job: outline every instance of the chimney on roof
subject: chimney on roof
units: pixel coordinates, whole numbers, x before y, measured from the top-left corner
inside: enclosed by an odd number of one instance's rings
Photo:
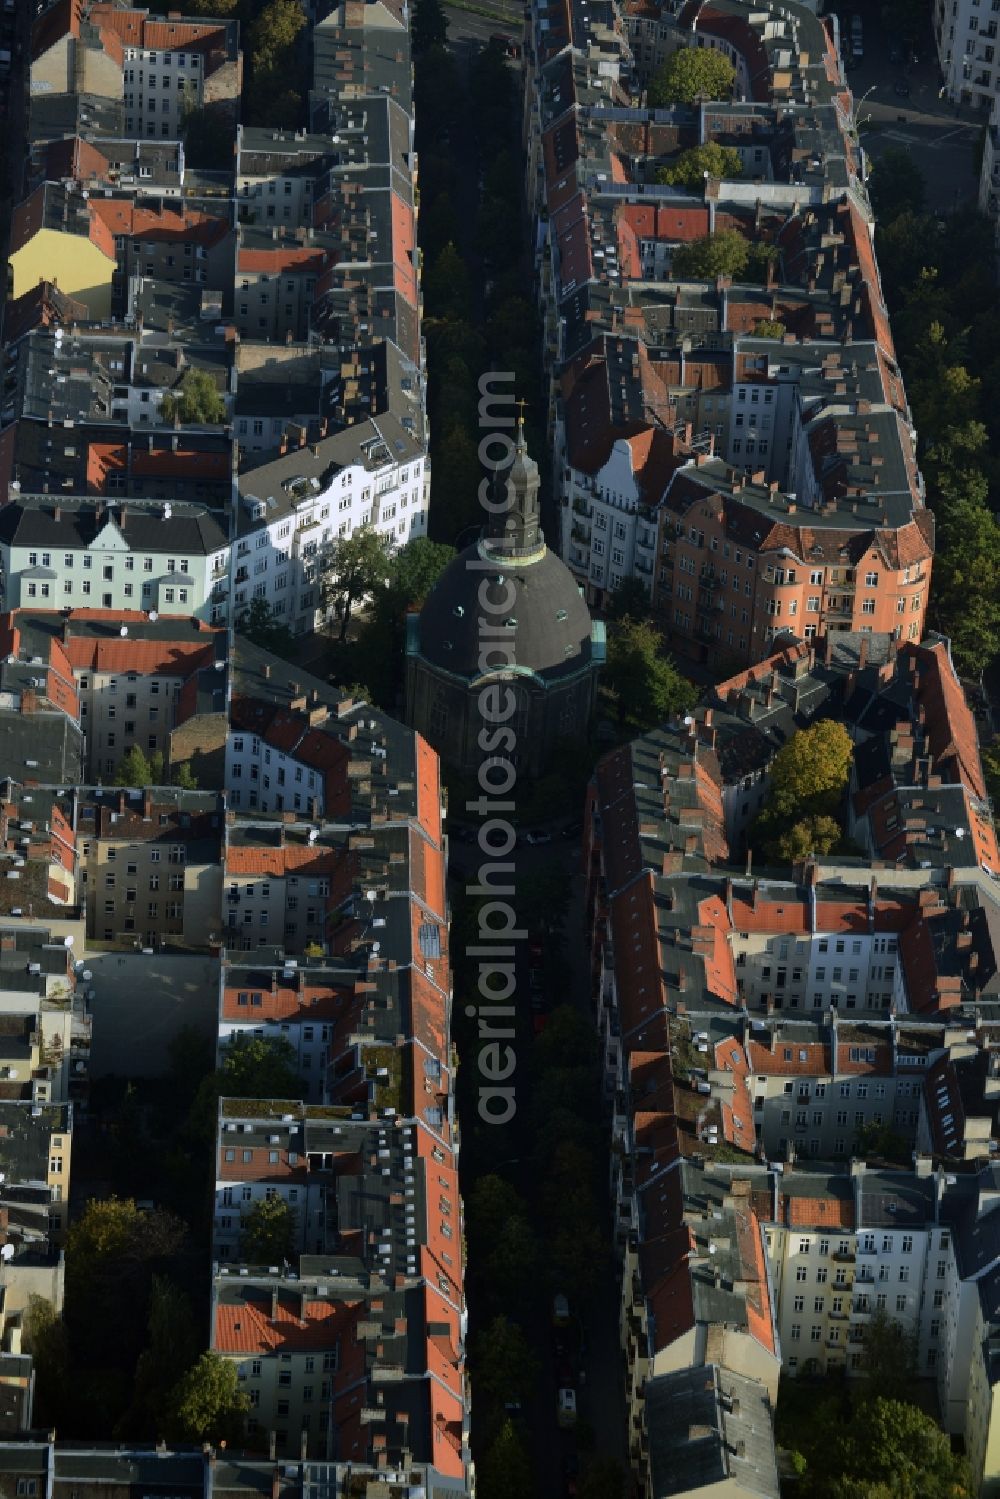
[[[145,787],[143,795],[143,821],[150,821],[152,817],[152,810],[153,800],[151,790]]]
[[[56,504],[53,509],[53,519],[57,522],[59,522],[61,518],[61,509],[60,505]]]
[[[125,813],[127,805],[127,800],[125,790],[120,790],[118,797],[118,812],[123,815]]]
[[[263,667],[263,675],[265,680],[269,680],[271,675],[271,667],[270,663],[265,663]]]
[[[269,1459],[273,1464],[276,1460],[276,1433],[273,1429],[268,1432],[268,1447]],[[281,1488],[281,1483],[279,1471],[275,1468],[272,1477],[272,1499],[279,1499]]]

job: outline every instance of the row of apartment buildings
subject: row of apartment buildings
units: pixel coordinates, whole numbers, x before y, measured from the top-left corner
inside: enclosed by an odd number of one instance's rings
[[[56,0],[32,24],[29,67],[30,105],[22,198],[13,214],[0,415],[0,483],[6,500],[1,601],[192,615],[221,624],[262,599],[297,634],[325,618],[321,576],[336,540],[371,525],[394,546],[426,533],[429,502],[410,57],[405,7],[380,7],[376,17],[335,10],[309,29],[312,70],[308,129],[269,130],[237,124],[243,67],[238,22],[158,16],[112,4]],[[232,161],[221,170],[190,163],[184,139],[192,113],[232,146]],[[187,421],[170,412],[196,375],[215,392],[215,408]]]
[[[996,1147],[1000,1060],[996,1050],[1000,972],[1000,866],[974,722],[943,641],[898,646],[856,633],[786,648],[709,691],[689,719],[651,732],[600,761],[588,796],[585,854],[592,982],[613,1138],[611,1176],[632,1465],[645,1494],[661,1493],[668,1476],[715,1472],[737,1494],[779,1491],[772,1428],[778,1376],[862,1369],[865,1328],[882,1312],[914,1335],[918,1375],[935,1381],[944,1428],[963,1442],[979,1493],[1000,1489],[996,1287],[1000,1264]],[[736,869],[744,832],[766,794],[771,764],[791,734],[829,714],[846,723],[855,743],[845,822],[863,853],[851,859],[809,860],[792,871]],[[673,1422],[678,1400],[700,1414]]]
[[[69,994],[92,977],[73,949],[173,949],[208,955],[218,976],[218,1059],[243,1037],[286,1041],[304,1100],[222,1099],[218,1122],[211,1347],[235,1363],[250,1404],[248,1443],[290,1461],[316,1460],[389,1485],[423,1474],[437,1494],[467,1493],[471,1484],[462,1218],[453,1086],[443,795],[437,757],[416,733],[261,650],[195,620],[140,620],[123,636],[115,615],[84,613],[7,615],[7,679],[0,729],[10,750],[2,804],[0,944],[9,921],[23,968],[24,929],[45,922]],[[0,1058],[11,1055],[10,1084],[32,1118],[74,1038],[13,1013],[0,1016]],[[127,722],[136,725],[127,744],[143,744],[151,722],[172,768],[194,765],[205,790],[100,786],[88,777]],[[278,1197],[290,1208],[295,1243],[278,1265],[245,1261],[245,1220],[257,1203]],[[69,1171],[66,1155],[53,1148],[49,1168]],[[34,1066],[38,1049],[54,1058],[48,1069]]]
[[[628,579],[642,583],[670,645],[689,658],[747,664],[768,653],[773,642],[859,632],[916,642],[923,637],[934,539],[915,456],[916,434],[898,369],[873,247],[873,218],[832,24],[802,6],[750,8],[736,0],[693,6],[623,6],[608,16],[553,1],[533,6],[526,24],[525,145],[548,383],[548,424],[563,557],[598,607]],[[680,46],[713,47],[736,64],[735,99],[650,111],[642,107],[642,91],[659,62]],[[675,252],[701,237],[727,230],[744,236],[754,274],[697,281],[671,272]],[[657,174],[684,150],[710,142],[733,148],[741,172],[691,188],[660,185]]]

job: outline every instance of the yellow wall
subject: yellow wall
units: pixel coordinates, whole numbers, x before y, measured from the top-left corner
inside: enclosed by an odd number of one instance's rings
[[[83,301],[94,319],[105,319],[111,312],[112,278],[116,264],[88,239],[83,236],[46,228],[41,230],[9,259],[13,275],[13,296],[18,297],[31,290],[43,279],[57,283],[60,290]]]

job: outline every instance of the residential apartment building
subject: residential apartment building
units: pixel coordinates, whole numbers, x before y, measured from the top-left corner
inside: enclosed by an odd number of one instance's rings
[[[225,573],[228,552],[224,530],[206,508],[188,504],[124,504],[116,508],[80,496],[60,497],[54,502],[49,496],[24,494],[4,507],[0,524],[0,567],[3,575],[5,608],[96,608],[124,615],[137,610],[209,620],[222,613],[222,604],[212,602],[216,580]]]
[[[223,800],[215,792],[187,792],[159,789],[109,791],[105,796],[97,789],[79,794],[74,821],[78,831],[83,890],[86,898],[88,934],[100,941],[152,948],[174,945],[201,948],[221,939]]]
[[[333,544],[362,526],[371,526],[393,549],[427,533],[430,475],[423,449],[395,417],[388,415],[350,427],[333,437],[289,452],[239,476],[241,508],[234,550],[233,597],[236,616],[260,598],[297,634],[313,630],[326,614],[323,592],[324,562],[328,566]]]
[[[935,0],[932,16],[934,36],[944,91],[951,103],[965,105],[988,112],[993,108],[997,95],[997,56],[998,12],[991,7],[982,9],[972,0]]]
[[[461,1499],[467,1492],[465,1479],[445,1472],[433,1461],[418,1460],[414,1452],[409,1461],[395,1468],[380,1458],[369,1464],[345,1458],[328,1461],[290,1461],[291,1455],[237,1454],[221,1447],[195,1451],[189,1448],[169,1449],[164,1443],[154,1448],[116,1444],[114,1448],[39,1440],[36,1436],[0,1443],[0,1493],[4,1499],[37,1499],[48,1485],[54,1499],[95,1498],[98,1489],[112,1499],[130,1499],[138,1486],[167,1484],[177,1499],[253,1499],[253,1495],[276,1490],[280,1499],[305,1499],[318,1488],[344,1489],[353,1485],[359,1499],[380,1499],[379,1490],[404,1481],[448,1499]]]
[[[554,5],[537,3],[527,25],[525,133],[549,387],[548,417],[563,555],[598,608],[629,578],[643,583],[672,650],[698,660],[746,665],[769,653],[774,638],[808,640],[844,630],[917,641],[923,633],[934,534],[915,457],[915,432],[898,371],[872,245],[872,217],[850,133],[834,23],[799,5],[755,13],[743,5],[624,7],[617,29],[584,22],[570,51]],[[635,117],[615,107],[633,105],[658,62],[685,44],[719,50],[736,66],[736,99]],[[736,231],[766,259],[760,279],[723,277],[709,285],[673,272],[677,249],[716,231]],[[710,141],[730,147],[741,157],[741,174],[691,188],[659,184],[657,171],[685,150]]]

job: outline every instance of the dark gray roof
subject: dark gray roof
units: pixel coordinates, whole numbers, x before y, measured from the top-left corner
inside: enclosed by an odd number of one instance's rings
[[[546,548],[536,557],[496,563],[495,571],[483,569],[481,543],[467,548],[447,566],[424,605],[419,618],[419,654],[427,662],[456,676],[472,679],[480,677],[480,619],[485,617],[477,599],[482,580],[503,576],[513,589],[513,605],[489,617],[489,623],[510,628],[504,639],[513,665],[521,671],[551,677],[575,670],[591,659],[591,617],[576,580],[563,562]],[[490,593],[495,600],[504,596],[505,588],[494,586]]]
[[[10,1186],[32,1182],[45,1183],[47,1176],[51,1135],[61,1132],[69,1133],[72,1128],[72,1104],[40,1106],[27,1102],[2,1102],[0,1106],[0,1168],[3,1172],[5,1184]]]
[[[60,784],[76,784],[82,776],[83,756],[83,736],[79,727],[63,711],[40,711],[25,715],[18,708],[1,708],[0,713],[0,760],[4,773],[20,779]]]
[[[132,551],[205,555],[226,547],[226,537],[215,517],[205,507],[192,504],[174,505],[170,516],[165,516],[162,504],[134,502],[110,506],[89,498],[22,495],[19,501],[5,505],[0,512],[0,542],[23,547],[88,548],[111,519],[118,526]]]
[[[918,1178],[909,1173],[897,1173],[869,1170],[864,1172],[860,1184],[858,1229],[888,1229],[921,1227],[934,1221],[935,1213],[935,1185],[930,1179]]]
[[[777,1499],[779,1492],[770,1403],[763,1385],[714,1365],[703,1365],[653,1377],[646,1382],[644,1417],[650,1453],[651,1499],[662,1499],[727,1481],[737,1484],[741,1493],[754,1493]]]

